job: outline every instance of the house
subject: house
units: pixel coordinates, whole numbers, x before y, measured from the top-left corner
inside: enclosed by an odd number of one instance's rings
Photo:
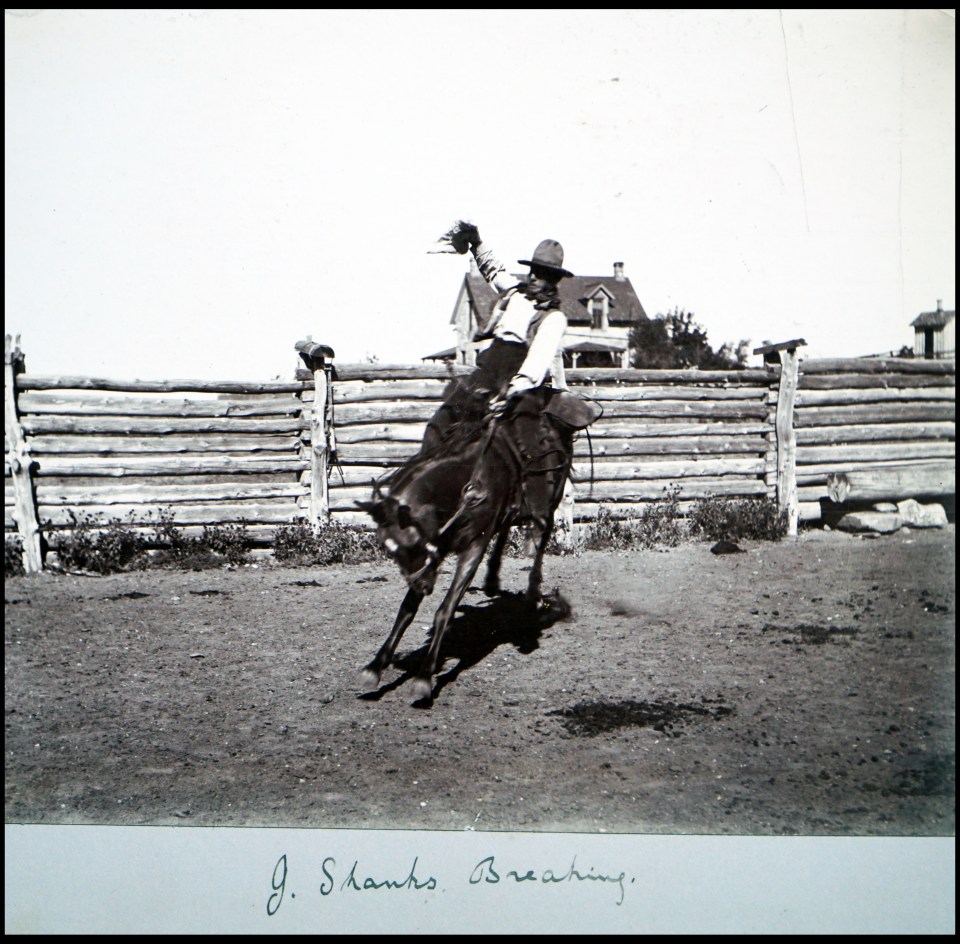
[[[945,311],[942,306],[942,300],[938,299],[936,311],[922,312],[911,324],[915,331],[914,353],[916,357],[928,359],[955,359],[955,310]]]
[[[561,280],[559,287],[561,309],[567,317],[568,327],[563,339],[563,359],[565,367],[630,367],[629,336],[632,326],[648,317],[629,279],[625,276],[623,262],[615,262],[611,275],[575,276]],[[447,360],[472,366],[479,346],[471,339],[486,328],[497,299],[497,292],[481,277],[472,258],[470,270],[463,279],[451,318],[456,334],[456,346],[429,356],[423,360]]]

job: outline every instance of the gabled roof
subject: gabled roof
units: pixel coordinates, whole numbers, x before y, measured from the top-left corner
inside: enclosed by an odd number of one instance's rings
[[[649,319],[629,279],[618,280],[611,276],[576,276],[562,279],[559,286],[561,308],[570,324],[591,323],[592,317],[586,303],[601,287],[610,297],[608,317],[609,325],[629,325]],[[498,294],[478,273],[470,272],[465,276],[462,291],[466,290],[478,319],[480,330],[484,329],[490,317]],[[524,277],[516,274],[517,282]],[[456,312],[451,320],[455,320]]]
[[[628,345],[627,339],[619,340],[609,339],[605,341],[589,340],[581,340],[568,344],[564,344],[564,351],[579,352],[621,352],[627,349]]]
[[[955,318],[955,310],[948,310],[939,309],[935,311],[921,313],[911,324],[911,326],[920,327],[940,327],[944,326]]]
[[[421,360],[447,360],[454,359],[457,354],[457,347],[452,347],[421,358]]]

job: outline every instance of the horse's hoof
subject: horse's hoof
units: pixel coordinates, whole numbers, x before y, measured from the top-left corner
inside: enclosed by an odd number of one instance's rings
[[[495,583],[485,583],[482,589],[484,594],[489,597],[492,597],[501,595],[501,587],[498,581]]]
[[[373,688],[379,685],[380,679],[381,678],[380,673],[369,668],[365,668],[360,675],[361,688]]]
[[[412,688],[415,700],[417,701],[430,698],[433,688],[431,679],[423,678],[415,678],[412,683]]]

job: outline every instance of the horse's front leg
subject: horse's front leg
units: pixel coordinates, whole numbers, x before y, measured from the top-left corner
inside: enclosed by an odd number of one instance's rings
[[[402,602],[390,634],[372,661],[361,672],[361,682],[364,687],[371,687],[379,684],[383,670],[390,664],[395,654],[395,650],[405,630],[410,624],[414,618],[422,601],[424,594],[418,590],[411,587],[407,592]]]
[[[433,677],[437,670],[443,637],[455,612],[481,561],[488,542],[487,538],[482,535],[459,554],[456,570],[449,589],[435,615],[431,641],[419,675],[413,680],[413,689],[416,701],[431,696],[433,688]]]

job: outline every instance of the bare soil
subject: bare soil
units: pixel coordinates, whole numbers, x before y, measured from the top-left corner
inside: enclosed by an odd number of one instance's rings
[[[814,835],[953,835],[955,828],[955,529],[903,532],[873,539],[813,530],[781,543],[743,543],[744,553],[713,555],[706,543],[665,550],[547,558],[544,586],[558,588],[573,612],[565,616],[560,601],[533,617],[510,595],[492,600],[471,589],[453,624],[432,702],[411,704],[410,670],[417,666],[444,578],[400,644],[398,662],[375,692],[361,692],[358,673],[385,637],[405,589],[391,564],[295,569],[266,565],[197,572],[154,571],[103,577],[43,576],[6,581],[6,821],[41,823],[231,825]],[[519,592],[525,584],[525,560],[506,560],[504,588]]]

